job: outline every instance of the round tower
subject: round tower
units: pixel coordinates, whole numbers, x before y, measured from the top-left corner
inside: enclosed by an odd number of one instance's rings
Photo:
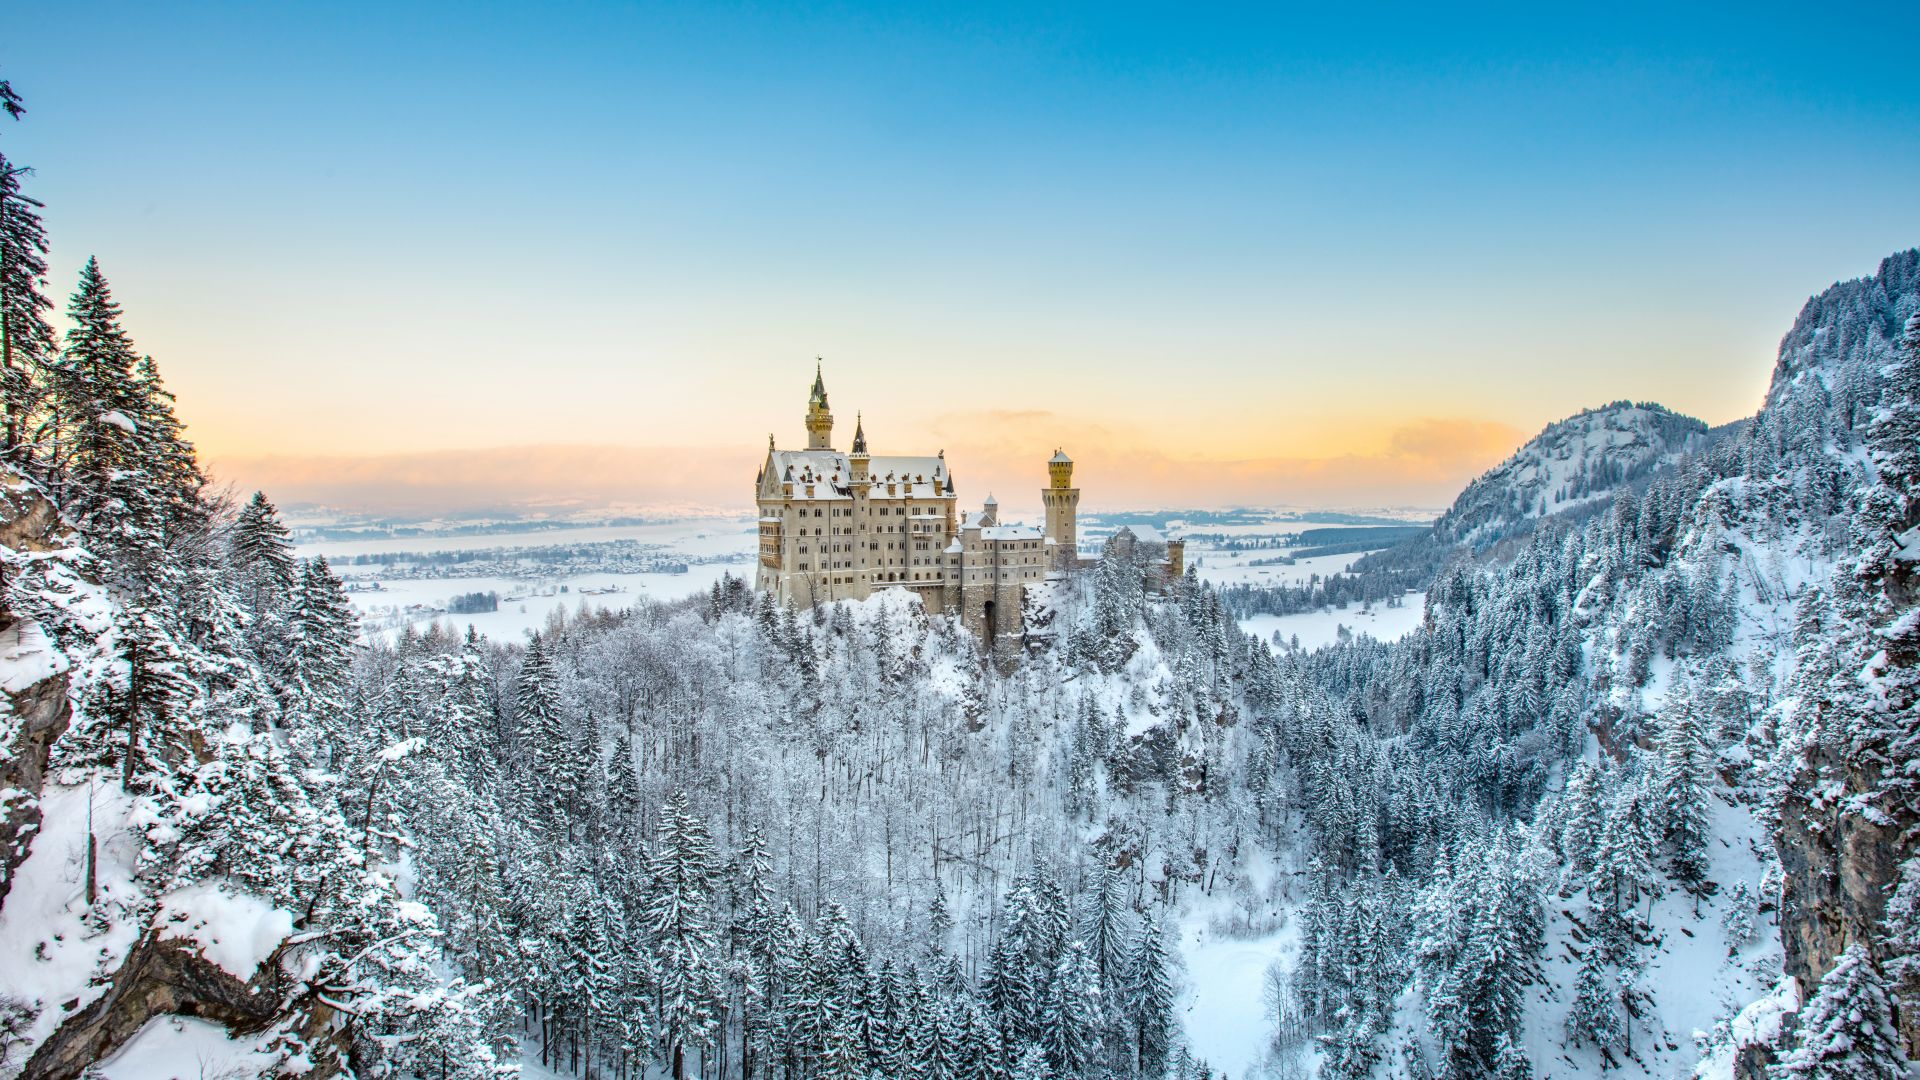
[[[831,435],[833,422],[824,385],[819,358],[816,358],[816,378],[811,390],[805,424],[808,432],[808,448],[814,450],[831,449]]]
[[[1052,567],[1056,569],[1073,569],[1077,564],[1077,505],[1080,493],[1072,484],[1073,462],[1063,451],[1058,449],[1048,463],[1050,486],[1041,491],[1045,512],[1045,536],[1050,547]]]

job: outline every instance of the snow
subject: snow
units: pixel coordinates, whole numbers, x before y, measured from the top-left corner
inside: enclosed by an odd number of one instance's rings
[[[40,682],[64,672],[68,665],[65,656],[49,641],[39,623],[27,619],[0,632],[0,689],[9,694],[18,694]]]
[[[393,762],[402,760],[423,747],[426,739],[419,737],[414,737],[399,741],[381,750],[377,756],[382,762]]]
[[[269,905],[252,895],[237,891],[224,881],[207,881],[170,892],[162,896],[160,909],[155,918],[155,925],[173,936],[194,942],[206,958],[243,981],[251,980],[261,963],[274,952],[292,931],[292,913]]]
[[[1321,579],[1347,570],[1367,553],[1359,552],[1306,557],[1291,564],[1252,565],[1257,560],[1275,559],[1297,549],[1260,549],[1234,552],[1190,542],[1186,553],[1188,565],[1195,565],[1197,576],[1215,586],[1240,584],[1259,585],[1302,585],[1317,575]]]
[[[401,536],[346,540],[315,540],[297,546],[301,558],[324,555],[348,582],[349,596],[368,635],[392,635],[408,624],[418,630],[438,620],[460,633],[469,626],[495,640],[513,640],[545,627],[557,608],[577,613],[583,602],[592,610],[621,610],[643,599],[666,602],[707,591],[726,574],[751,578],[758,541],[757,525],[748,516],[628,525],[506,531],[497,533],[448,536]],[[662,555],[688,560],[688,572],[584,573],[534,579],[488,575],[429,578],[377,578],[377,591],[362,579],[367,569],[350,561],[359,556],[414,552],[466,552],[606,543],[632,540],[659,548]],[[453,596],[497,592],[503,600],[496,612],[453,615],[444,611]],[[601,595],[583,596],[582,589],[593,589]],[[525,599],[507,602],[510,595],[525,595]]]
[[[1236,1078],[1249,1077],[1266,1053],[1272,1028],[1265,993],[1267,971],[1273,964],[1290,960],[1297,947],[1297,927],[1291,923],[1276,932],[1241,940],[1212,930],[1208,918],[1195,916],[1182,925],[1179,946],[1189,975],[1179,1011],[1193,1054],[1210,1065],[1216,1074]]]
[[[271,1031],[237,1041],[231,1038],[223,1026],[203,1019],[174,1016],[158,1016],[148,1021],[121,1049],[88,1073],[109,1080],[197,1080],[277,1074],[280,1056],[264,1049],[262,1044],[275,1035]]]
[[[1264,642],[1271,643],[1273,634],[1278,630],[1284,643],[1297,635],[1302,648],[1310,651],[1337,642],[1342,626],[1356,636],[1365,635],[1384,642],[1395,641],[1422,625],[1425,612],[1425,593],[1414,593],[1401,598],[1400,606],[1394,607],[1376,604],[1368,611],[1355,606],[1342,609],[1323,609],[1286,615],[1254,615],[1239,620],[1240,628]]]
[[[445,536],[403,535],[348,539],[302,540],[296,547],[301,558],[323,555],[336,564],[359,555],[428,551],[445,552],[559,545],[582,545],[628,540],[658,545],[688,556],[719,556],[750,553],[758,549],[757,521],[751,516],[741,515],[718,520],[706,519],[622,525],[603,525],[557,528],[520,527],[494,532]]]
[[[687,573],[591,573],[542,581],[539,594],[509,603],[506,597],[530,590],[528,581],[495,576],[397,580],[382,580],[378,591],[349,591],[349,598],[362,617],[364,632],[391,634],[408,624],[420,629],[438,620],[463,633],[467,625],[495,640],[513,640],[544,627],[556,608],[575,614],[583,604],[591,610],[622,610],[644,599],[664,602],[704,593],[727,574],[751,576],[752,566],[738,563],[707,563],[690,566]],[[449,598],[475,592],[497,592],[502,599],[498,611],[456,615],[445,612]],[[619,591],[590,597],[581,593],[582,588],[603,589],[617,586]]]
[[[1694,1037],[1734,1013],[1779,978],[1781,946],[1777,927],[1767,917],[1755,917],[1752,938],[1731,950],[1720,925],[1736,881],[1745,881],[1755,896],[1772,848],[1765,831],[1746,806],[1729,801],[1723,787],[1711,801],[1710,879],[1720,887],[1713,896],[1700,901],[1697,917],[1693,897],[1668,883],[1652,907],[1655,942],[1641,953],[1645,963],[1637,983],[1652,999],[1631,1022],[1634,1058],[1615,1055],[1618,1074],[1663,1078],[1692,1072],[1706,1048]],[[1563,900],[1549,893],[1549,931],[1542,959],[1549,985],[1530,999],[1526,1021],[1526,1049],[1538,1075],[1601,1072],[1601,1061],[1592,1047],[1572,1048],[1566,1044],[1564,1025],[1579,965],[1575,954],[1588,948],[1565,913],[1586,920],[1584,900]]]
[[[1694,1073],[1696,1080],[1733,1080],[1735,1061],[1739,1050],[1745,1046],[1775,1043],[1783,1030],[1787,1016],[1799,1009],[1798,983],[1791,976],[1783,976],[1770,993],[1750,1003],[1737,1014],[1729,1026],[1727,1037],[1716,1042]]]
[[[130,433],[137,432],[137,425],[132,419],[122,412],[115,410],[103,414],[99,419],[104,423]]]
[[[38,1016],[23,1034],[26,1048],[42,1042],[66,1016],[85,1007],[108,989],[103,976],[117,969],[139,936],[140,923],[130,915],[142,899],[132,871],[142,840],[133,832],[136,816],[145,817],[144,801],[128,796],[116,782],[106,781],[92,791],[92,823],[97,841],[95,918],[88,918],[85,889],[89,789],[86,785],[66,786],[49,783],[40,798],[44,821],[0,911],[0,965],[6,992],[38,1008]]]
[[[767,468],[773,483],[794,485],[790,498],[819,500],[850,499],[849,485],[853,472],[848,454],[837,450],[774,450],[769,452]],[[947,477],[944,459],[930,456],[870,456],[867,465],[867,477],[873,483],[872,494],[877,498],[935,499],[944,497],[944,483]]]

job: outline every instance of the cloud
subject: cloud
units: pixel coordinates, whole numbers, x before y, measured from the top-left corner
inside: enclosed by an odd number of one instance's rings
[[[1166,433],[1120,431],[1046,412],[985,411],[939,416],[932,429],[946,440],[948,458],[969,492],[982,482],[1009,506],[1039,505],[1037,490],[1044,476],[1039,465],[1059,445],[1073,456],[1084,505],[1114,508],[1274,505],[1363,506],[1406,505],[1445,506],[1474,477],[1510,454],[1525,438],[1519,429],[1501,422],[1475,418],[1418,418],[1383,431],[1374,441],[1378,449],[1319,457],[1293,455],[1223,458],[1178,455],[1167,447],[1176,438]]]
[[[465,449],[366,456],[271,456],[215,460],[209,467],[217,478],[247,489],[267,489],[278,502],[320,504],[348,510],[387,514],[436,514],[613,505],[723,505],[748,503],[759,456],[752,448],[653,448],[598,445],[540,445]]]
[[[938,413],[921,428],[901,433],[884,422],[866,426],[874,453],[924,453],[944,449],[964,501],[973,504],[993,492],[1012,513],[1037,513],[1045,459],[1061,447],[1074,457],[1085,508],[1095,509],[1277,505],[1349,506],[1444,506],[1474,476],[1501,460],[1523,441],[1523,433],[1508,424],[1476,418],[1418,418],[1385,430],[1374,441],[1378,449],[1317,458],[1279,455],[1222,459],[1179,455],[1166,448],[1167,435],[1120,430],[1041,409]],[[282,504],[311,503],[378,514],[438,514],[608,506],[697,506],[748,510],[762,450],[756,446],[658,447],[548,444],[366,456],[271,456],[217,460],[211,466],[216,476],[246,489],[263,488]]]

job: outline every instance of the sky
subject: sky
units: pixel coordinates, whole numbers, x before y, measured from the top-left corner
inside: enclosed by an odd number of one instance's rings
[[[29,167],[54,240],[52,291],[63,300],[82,261],[96,255],[216,476],[275,496],[397,514],[523,505],[748,505],[765,440],[804,446],[804,398],[820,356],[845,446],[858,411],[876,453],[948,452],[965,499],[1037,506],[1046,455],[1067,448],[1089,508],[1256,505],[1437,506],[1551,420],[1616,399],[1652,400],[1718,424],[1755,411],[1780,338],[1808,295],[1920,239],[1920,115],[1906,5],[1444,5],[662,4],[100,4],[77,0],[9,13],[0,64],[30,112],[0,127],[0,152]]]

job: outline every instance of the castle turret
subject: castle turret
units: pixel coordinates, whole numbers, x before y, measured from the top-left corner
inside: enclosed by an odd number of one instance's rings
[[[1059,448],[1048,463],[1050,485],[1041,492],[1045,511],[1045,537],[1050,550],[1052,566],[1056,569],[1072,569],[1077,563],[1077,505],[1080,493],[1072,484],[1073,461]]]
[[[816,367],[816,378],[811,390],[806,418],[806,425],[809,439],[807,448],[815,450],[830,449],[833,421],[824,384],[818,357]]]
[[[854,484],[864,484],[868,479],[870,459],[861,416],[856,413],[856,430],[848,460],[851,472],[851,479]]]

